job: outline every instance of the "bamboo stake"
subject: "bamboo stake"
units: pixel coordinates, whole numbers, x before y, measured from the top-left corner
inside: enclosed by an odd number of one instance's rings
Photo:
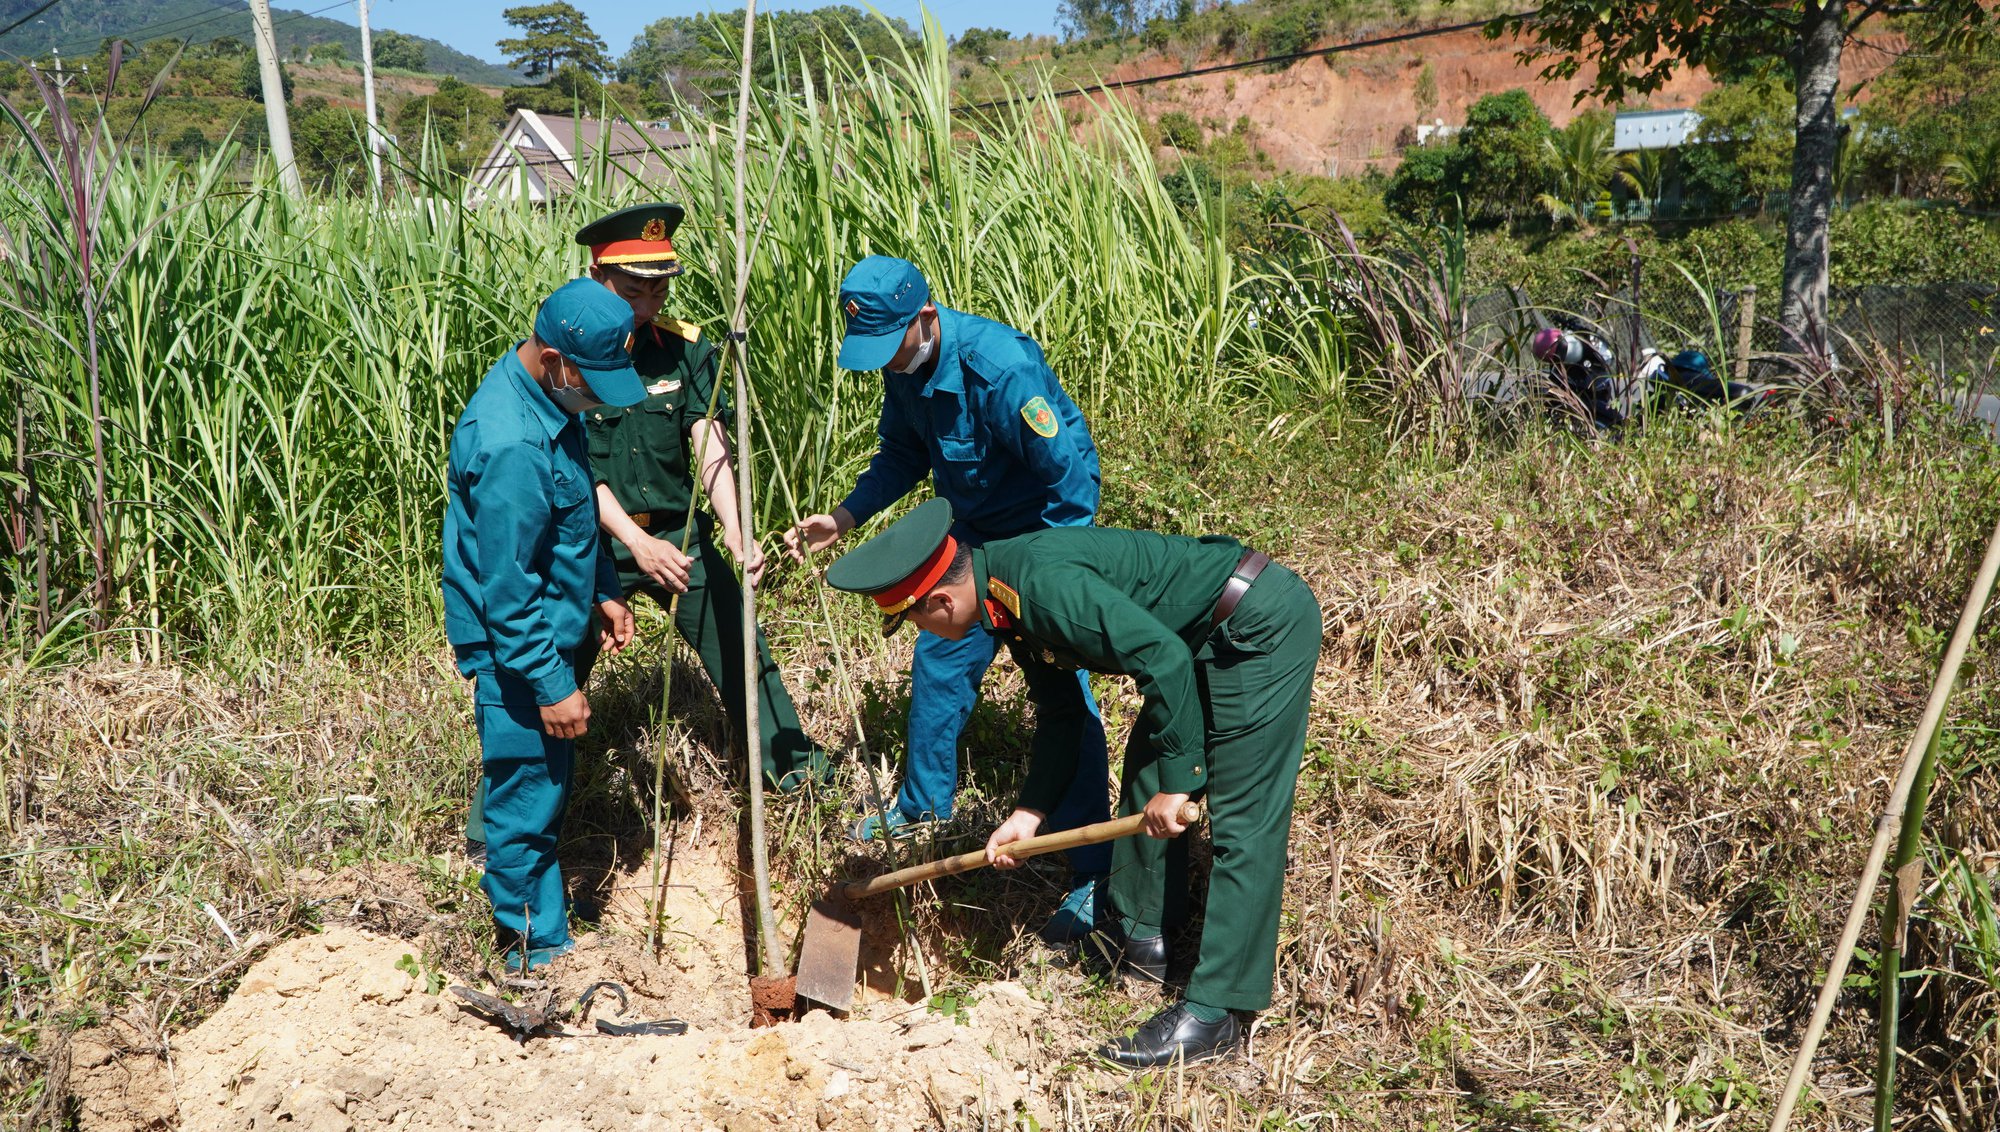
[[[1872,899],[1874,888],[1887,858],[1890,842],[1914,787],[1925,754],[1938,727],[1971,640],[2000,569],[2000,523],[1988,541],[1983,562],[1966,599],[1957,628],[1943,658],[1924,713],[1910,741],[1891,795],[1877,823],[1867,863],[1863,868],[1845,925],[1815,1006],[1815,1010],[1770,1125],[1770,1132],[1785,1132],[1808,1075],[1814,1053],[1826,1027]]]
[[[1900,981],[1910,912],[1921,888],[1922,866],[1918,857],[1923,821],[1938,758],[1940,730],[1927,746],[1902,823],[1889,873],[1889,893],[1880,927],[1881,947],[1878,969],[1878,1055],[1876,1079],[1875,1126],[1878,1132],[1889,1132],[1893,1115],[1900,1005]]]
[[[747,374],[747,294],[749,275],[746,190],[746,151],[755,23],[755,0],[746,0],[734,146],[736,294],[731,314],[730,337],[737,411],[736,459],[740,536],[746,553],[755,539],[750,446],[750,403]],[[742,639],[744,671],[744,741],[750,794],[752,851],[762,975],[775,977],[785,965],[777,945],[770,893],[768,850],[765,838],[763,766],[759,711],[759,662],[754,583],[746,570],[743,578]]]

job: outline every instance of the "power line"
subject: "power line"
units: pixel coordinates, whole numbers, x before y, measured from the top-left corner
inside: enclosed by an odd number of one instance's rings
[[[3,29],[0,29],[0,37],[3,37],[34,19],[57,4],[61,0],[49,0],[38,8]]]
[[[238,11],[224,8],[219,11],[196,11],[150,25],[143,25],[128,32],[100,36],[90,41],[80,39],[51,47],[53,51],[60,52],[66,49],[73,53],[78,50],[92,47],[108,38],[124,38],[130,42],[139,43],[173,34],[230,16],[248,17],[248,11]]]
[[[65,46],[73,52],[78,49],[93,47],[107,39],[122,39],[134,47],[163,38],[185,38],[191,31],[208,24],[231,18],[249,19],[249,12],[229,9],[223,9],[210,13],[195,13],[165,21],[159,24],[141,27],[130,32],[99,36],[95,41],[79,40]],[[310,17],[351,5],[352,0],[338,0],[321,8],[302,12],[294,12],[273,21],[273,29]],[[53,50],[61,51],[65,47],[58,47]]]
[[[1534,10],[1463,23],[1345,43],[1298,52],[1230,62],[1161,75],[1098,84],[1087,88],[1080,86],[1073,90],[1052,92],[1055,98],[1075,97],[1100,92],[1109,92],[1208,75],[1296,61],[1482,28],[1497,19],[1527,18],[1535,15]],[[955,113],[992,109],[1039,98],[1038,92],[953,107]]]

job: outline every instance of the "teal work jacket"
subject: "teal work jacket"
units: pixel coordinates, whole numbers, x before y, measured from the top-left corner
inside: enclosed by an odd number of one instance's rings
[[[557,703],[577,690],[569,657],[590,627],[594,604],[621,596],[613,559],[600,551],[595,503],[582,423],[552,402],[510,349],[487,373],[454,427],[449,456],[442,581],[446,630],[462,674],[478,681],[481,703],[512,699],[512,690],[526,688],[539,706]]]

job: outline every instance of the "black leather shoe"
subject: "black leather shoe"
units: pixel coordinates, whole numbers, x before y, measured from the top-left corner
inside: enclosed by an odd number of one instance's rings
[[[1156,984],[1165,983],[1169,956],[1165,935],[1139,938],[1128,938],[1120,923],[1114,919],[1099,928],[1080,942],[1082,960],[1091,969],[1104,974],[1121,971]]]
[[[1099,1048],[1098,1056],[1124,1067],[1141,1069],[1168,1065],[1176,1061],[1189,1064],[1225,1056],[1236,1050],[1241,1038],[1241,1026],[1233,1012],[1214,1024],[1203,1022],[1187,1011],[1184,1003],[1176,1003],[1142,1024],[1135,1033]]]

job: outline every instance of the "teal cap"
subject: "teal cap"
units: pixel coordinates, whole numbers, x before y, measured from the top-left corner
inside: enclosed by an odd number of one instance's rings
[[[845,317],[845,334],[838,356],[838,364],[848,370],[874,370],[883,368],[899,352],[904,333],[919,311],[931,300],[928,286],[917,266],[906,260],[878,255],[867,257],[854,266],[843,279],[839,297],[840,308]]]
[[[643,383],[632,363],[633,312],[627,301],[608,288],[588,278],[576,278],[543,300],[535,319],[534,336],[578,367],[594,395],[607,406],[624,407],[639,403],[646,395]]]
[[[947,571],[958,547],[949,534],[954,517],[950,502],[942,498],[932,498],[891,524],[887,529],[848,552],[830,566],[825,574],[828,584],[843,591],[870,595],[884,614],[883,635],[893,634],[918,600],[932,591]]]

